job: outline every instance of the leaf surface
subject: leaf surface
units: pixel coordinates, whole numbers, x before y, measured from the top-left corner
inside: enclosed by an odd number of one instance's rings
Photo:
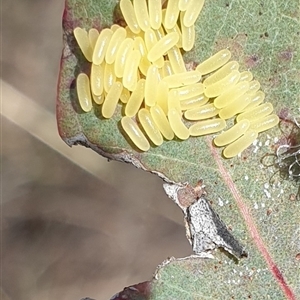
[[[67,144],[72,145],[78,143],[88,146],[104,156],[114,159],[132,162],[137,166],[160,175],[171,182],[196,184],[199,179],[203,180],[212,207],[231,230],[232,234],[245,246],[249,256],[237,262],[221,251],[214,252],[215,259],[190,259],[171,262],[164,267],[159,269],[157,279],[153,281],[152,299],[232,299],[279,299],[295,299],[300,296],[300,202],[292,200],[298,188],[295,182],[283,179],[274,164],[268,167],[263,163],[266,155],[272,155],[279,145],[287,143],[290,134],[295,131],[292,118],[299,115],[300,97],[300,41],[299,2],[295,0],[286,2],[279,0],[268,1],[224,0],[207,0],[196,25],[196,45],[190,52],[185,54],[186,63],[198,63],[223,48],[230,48],[233,58],[240,63],[240,70],[250,70],[261,84],[262,89],[266,94],[266,101],[272,102],[275,110],[282,120],[279,126],[259,135],[257,143],[243,152],[241,156],[228,160],[222,159],[221,150],[212,146],[212,136],[193,138],[184,141],[176,140],[165,142],[159,147],[151,147],[150,151],[143,153],[138,151],[123,134],[120,125],[122,113],[120,106],[114,117],[108,120],[102,118],[99,107],[95,105],[91,113],[83,113],[79,107],[75,86],[75,79],[80,72],[90,73],[90,64],[85,60],[77,46],[72,31],[78,26],[88,29],[94,27],[99,30],[121,20],[116,0],[66,0],[66,6],[63,18],[64,38],[64,46],[58,90],[57,109],[57,118],[60,135]],[[291,137],[299,140],[299,134]]]

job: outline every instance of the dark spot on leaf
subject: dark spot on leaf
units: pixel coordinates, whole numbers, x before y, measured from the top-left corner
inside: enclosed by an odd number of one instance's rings
[[[260,34],[260,38],[262,38],[269,37],[269,36],[268,32],[264,32],[266,33]]]
[[[282,120],[287,120],[287,119],[289,115],[289,110],[286,106],[285,108],[282,108],[278,113],[279,118]]]
[[[294,51],[290,50],[292,49],[289,49],[285,50],[279,53],[278,57],[280,61],[284,61],[289,62],[291,61],[293,57]]]
[[[251,69],[252,68],[258,65],[259,61],[259,59],[258,55],[254,54],[250,56],[247,56],[245,59],[245,63],[246,67]]]
[[[277,72],[276,70],[273,71],[274,75],[275,76],[273,76],[268,79],[269,83],[269,87],[271,88],[275,88],[279,86],[281,83],[281,75],[277,75],[276,76]]]
[[[263,13],[261,11],[260,10],[258,14],[259,14],[260,17]]]

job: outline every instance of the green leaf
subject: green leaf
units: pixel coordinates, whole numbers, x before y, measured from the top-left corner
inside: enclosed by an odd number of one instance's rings
[[[71,32],[77,26],[87,29],[94,27],[100,30],[110,25],[120,18],[116,0],[66,0],[66,7],[63,18],[64,36],[64,45],[58,91],[57,108],[57,117],[59,132],[63,140],[70,145],[78,143],[90,147],[102,155],[113,159],[131,162],[136,166],[158,174],[169,182],[196,184],[200,178],[205,183],[208,200],[235,237],[246,249],[249,257],[237,261],[224,252],[213,251],[214,259],[199,259],[174,260],[158,270],[157,277],[153,282],[152,299],[232,299],[281,299],[295,299],[300,296],[300,201],[291,201],[298,188],[294,181],[282,178],[276,165],[265,166],[264,159],[273,154],[279,146],[288,142],[289,134],[293,138],[300,138],[292,134],[298,129],[293,124],[293,117],[299,115],[300,69],[300,24],[299,19],[300,13],[299,2],[295,0],[286,2],[279,0],[268,1],[224,0],[206,1],[196,25],[196,45],[190,52],[185,54],[185,63],[198,63],[212,54],[223,48],[229,48],[243,70],[250,70],[261,84],[262,89],[266,94],[266,101],[270,101],[281,120],[280,126],[259,135],[258,142],[243,152],[241,156],[228,160],[221,157],[221,150],[212,146],[212,136],[193,138],[184,141],[176,140],[165,142],[159,147],[151,147],[150,151],[143,153],[137,150],[122,132],[120,126],[121,106],[112,119],[107,120],[103,119],[97,106],[89,113],[82,112],[77,101],[74,80],[81,71],[89,74],[90,65],[83,57]]]

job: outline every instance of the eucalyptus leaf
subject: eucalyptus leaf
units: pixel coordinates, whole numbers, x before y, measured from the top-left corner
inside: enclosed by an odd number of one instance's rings
[[[232,159],[223,159],[222,149],[216,148],[212,142],[213,135],[188,139],[184,141],[176,140],[166,141],[159,147],[152,146],[148,152],[139,152],[121,130],[120,121],[123,112],[120,105],[112,119],[101,118],[100,108],[95,104],[91,112],[84,114],[78,103],[75,86],[75,79],[80,72],[90,73],[90,65],[81,54],[73,35],[73,29],[78,26],[86,29],[95,28],[100,30],[122,20],[117,0],[67,0],[63,17],[64,44],[58,90],[57,109],[57,117],[59,132],[63,140],[69,145],[80,144],[90,147],[102,155],[109,158],[133,163],[137,167],[156,173],[169,183],[196,185],[199,180],[203,180],[208,200],[213,209],[217,213],[236,239],[244,246],[249,256],[238,261],[224,251],[213,250],[210,257],[167,261],[158,269],[152,284],[151,299],[295,299],[300,297],[300,201],[294,200],[298,190],[298,183],[282,175],[274,158],[277,148],[292,141],[299,143],[299,129],[294,123],[294,117],[300,114],[300,6],[297,0],[285,1],[207,0],[196,24],[196,45],[192,50],[184,55],[185,63],[192,65],[197,64],[223,48],[231,49],[233,59],[239,62],[241,70],[250,70],[261,84],[261,88],[266,94],[266,100],[272,103],[276,112],[281,120],[279,126],[260,134],[257,141],[240,155]],[[265,162],[270,157],[270,163]]]

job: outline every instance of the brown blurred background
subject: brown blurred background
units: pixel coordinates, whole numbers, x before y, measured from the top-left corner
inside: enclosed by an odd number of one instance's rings
[[[126,286],[151,279],[156,266],[169,256],[184,257],[192,252],[186,239],[181,211],[164,195],[161,178],[137,169],[130,165],[114,162],[109,163],[91,150],[78,146],[71,149],[60,140],[57,131],[55,117],[55,102],[57,78],[62,47],[61,17],[64,5],[64,0],[3,0],[1,15],[2,24],[1,59],[1,183],[2,219],[1,295],[3,300],[41,299],[45,300],[62,299],[75,300],[88,296],[97,300],[108,299]]]

